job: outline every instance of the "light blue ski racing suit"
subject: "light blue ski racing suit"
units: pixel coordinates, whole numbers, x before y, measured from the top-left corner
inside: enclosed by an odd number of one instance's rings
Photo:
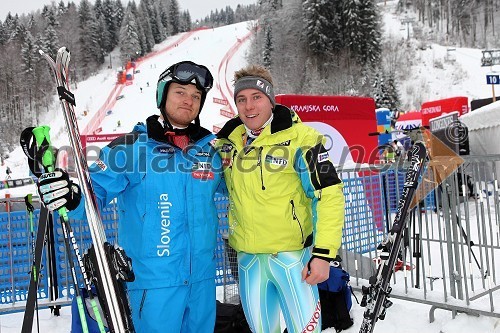
[[[90,167],[91,179],[100,208],[106,206],[112,199],[117,198],[119,220],[118,229],[118,242],[132,260],[136,280],[128,285],[134,325],[137,332],[213,332],[215,320],[215,253],[218,222],[216,206],[213,199],[218,186],[223,184],[221,177],[221,160],[210,142],[215,138],[208,130],[201,128],[189,138],[194,142],[185,152],[166,142],[161,142],[152,138],[162,138],[157,134],[158,116],[153,116],[147,119],[147,126],[141,123],[135,126],[133,132],[117,139],[101,150],[99,159]],[[83,199],[78,208],[70,213],[70,217],[78,219],[85,218]]]

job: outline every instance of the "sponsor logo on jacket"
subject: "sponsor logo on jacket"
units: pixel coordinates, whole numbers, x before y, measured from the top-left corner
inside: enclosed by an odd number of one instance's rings
[[[175,153],[175,148],[174,148],[170,146],[159,146],[161,147],[157,147],[156,149],[159,154],[171,154]]]
[[[290,144],[291,140],[286,140],[286,141],[276,144],[276,146],[290,146]]]
[[[195,155],[198,156],[205,157],[209,157],[211,156],[209,152],[199,152]]]
[[[318,163],[321,163],[327,160],[328,160],[329,156],[328,152],[324,152],[319,154],[317,159]]]
[[[193,178],[198,179],[206,180],[210,180],[214,179],[214,174],[212,171],[212,167],[211,163],[207,162],[198,162],[193,164],[192,170],[192,174]]]
[[[96,166],[97,166],[103,171],[105,171],[107,168],[107,166],[102,160],[98,159],[95,162]]]
[[[283,158],[274,157],[270,155],[266,155],[265,160],[265,162],[274,165],[278,165],[283,166],[287,165],[288,161],[287,159]]]
[[[220,149],[222,151],[220,152],[225,152],[225,153],[229,152],[233,149],[233,145],[229,144],[223,144]]]

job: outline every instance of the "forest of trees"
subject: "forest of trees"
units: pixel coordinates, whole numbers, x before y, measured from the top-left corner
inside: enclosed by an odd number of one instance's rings
[[[369,96],[375,99],[377,107],[386,107],[392,110],[399,110],[406,106],[401,105],[397,84],[407,76],[414,51],[413,46],[406,41],[382,40],[379,6],[383,6],[386,0],[259,0],[261,9],[260,28],[252,48],[250,61],[262,64],[272,69],[277,93],[353,95]],[[422,42],[433,41],[445,45],[460,45],[465,47],[492,48],[500,46],[500,29],[495,24],[495,17],[498,17],[500,0],[398,0],[396,14],[403,18],[407,16],[413,19],[412,26],[413,36]]]
[[[260,28],[255,41],[251,48],[250,61],[260,63],[272,70],[278,93],[331,95],[360,95],[374,97],[378,107],[388,107],[395,110],[399,107],[399,99],[395,83],[394,73],[382,67],[382,44],[379,11],[374,0],[360,0],[356,1],[346,0],[329,1],[323,0],[260,0],[263,15],[259,19]]]
[[[59,47],[64,46],[69,48],[72,57],[70,75],[75,82],[85,79],[97,71],[103,66],[111,66],[111,52],[118,48],[120,56],[120,64],[113,64],[115,69],[125,64],[128,59],[140,57],[150,52],[154,45],[177,33],[190,30],[199,25],[219,26],[249,20],[256,18],[256,6],[238,6],[234,11],[230,6],[213,12],[200,22],[193,22],[188,11],[180,11],[178,0],[149,0],[131,1],[124,7],[122,0],[82,0],[76,3],[60,0],[29,14],[17,15],[8,14],[4,20],[0,20],[0,116],[2,123],[0,155],[17,147],[20,132],[26,127],[38,124],[40,115],[47,112],[52,103],[57,102],[54,98],[53,78],[46,63],[41,58],[37,50],[42,50],[54,57]]]
[[[408,11],[415,11],[419,22],[423,28],[433,31],[435,36],[438,36],[440,43],[451,43],[460,45],[465,47],[486,48],[499,45],[499,37],[500,31],[495,20],[500,10],[500,0],[400,0],[398,3],[398,10],[399,14],[404,14]]]

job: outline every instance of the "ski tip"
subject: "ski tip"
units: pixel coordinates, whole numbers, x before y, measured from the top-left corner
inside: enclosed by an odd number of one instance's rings
[[[39,50],[39,54],[43,56],[44,54],[45,53],[41,50]]]

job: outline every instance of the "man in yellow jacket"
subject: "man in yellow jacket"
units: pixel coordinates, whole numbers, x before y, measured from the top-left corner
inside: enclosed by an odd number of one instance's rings
[[[344,223],[344,199],[341,182],[324,146],[324,137],[314,129],[303,124],[293,111],[282,105],[276,105],[271,74],[264,67],[252,65],[235,72],[234,97],[239,117],[229,120],[218,134],[217,146],[223,160],[224,174],[230,197],[229,222],[229,243],[238,253],[240,295],[246,317],[253,332],[260,333],[280,333],[280,305],[289,332],[321,332],[320,314],[321,310],[316,284],[324,281],[329,277],[330,261],[336,256],[341,244],[342,230]]]

